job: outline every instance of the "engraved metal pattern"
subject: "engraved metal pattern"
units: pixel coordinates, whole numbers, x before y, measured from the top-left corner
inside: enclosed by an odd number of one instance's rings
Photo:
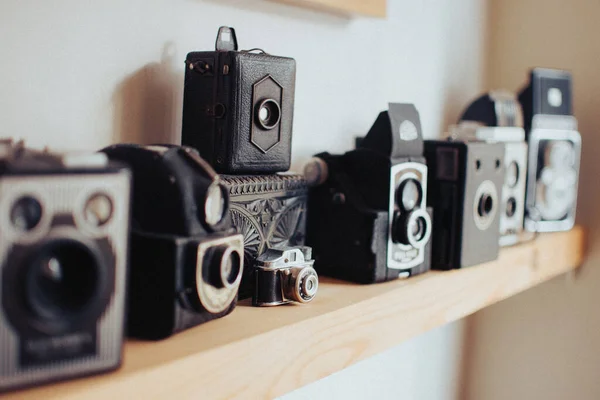
[[[5,260],[12,243],[31,243],[55,231],[50,224],[51,216],[58,214],[72,214],[77,227],[75,233],[92,239],[109,237],[115,257],[115,290],[111,299],[97,325],[97,354],[72,360],[59,361],[24,369],[19,368],[19,336],[0,309],[0,390],[66,377],[87,374],[117,366],[121,357],[124,315],[129,211],[129,174],[126,170],[118,173],[108,174],[46,176],[19,176],[3,177],[0,181],[0,227],[2,234],[0,241],[0,259]],[[24,194],[35,196],[42,205],[45,216],[30,237],[13,229],[10,220],[10,209],[13,203]],[[84,223],[83,208],[86,200],[95,193],[105,193],[112,199],[114,207],[114,216],[108,223],[96,229]],[[0,267],[0,274],[5,266],[3,263]]]

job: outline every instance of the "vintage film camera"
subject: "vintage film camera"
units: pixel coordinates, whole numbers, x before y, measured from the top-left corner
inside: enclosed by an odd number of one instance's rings
[[[183,330],[229,314],[236,305],[238,290],[241,279],[244,255],[242,236],[234,232],[229,215],[227,191],[212,168],[191,148],[167,145],[142,146],[122,144],[109,147],[103,150],[110,158],[128,163],[133,171],[133,194],[128,326],[130,336],[148,339],[161,339]]]
[[[489,143],[481,141],[455,140],[426,140],[425,145],[425,153],[429,170],[428,190],[429,189],[428,205],[434,209],[432,244],[432,268],[447,270],[475,265],[496,259],[499,253],[500,215],[500,202],[504,180],[504,161],[505,147],[503,143]]]
[[[519,242],[523,227],[524,220],[528,149],[525,139],[525,133],[523,127],[523,116],[520,104],[514,94],[504,91],[493,91],[482,96],[471,103],[465,111],[458,126],[452,127],[450,134],[454,139],[479,140],[490,142],[503,142],[505,146],[504,162],[505,170],[500,212],[500,246],[508,246]]]
[[[284,249],[290,246],[303,245],[305,241],[306,225],[306,213],[308,193],[308,184],[302,175],[286,173],[266,175],[220,175],[221,181],[229,190],[230,205],[229,210],[234,227],[244,238],[245,263],[243,277],[240,289],[239,298],[249,298],[254,292],[255,279],[253,275],[256,258],[270,248]]]
[[[0,257],[2,261],[0,268],[0,391],[116,369],[121,363],[125,315],[125,297],[127,270],[130,188],[130,172],[122,166],[109,162],[104,154],[74,154],[60,155],[23,148],[23,144],[5,140],[0,143]]]
[[[427,166],[423,157],[423,145],[420,121],[416,108],[411,104],[389,104],[389,110],[381,113],[358,148],[341,155],[319,154],[304,168],[307,180],[317,185],[310,190],[307,229],[307,244],[312,246],[316,262],[316,269],[320,274],[363,283],[381,282],[422,273],[429,269],[430,261],[428,242],[432,231],[431,217],[426,207],[427,191]]]
[[[273,306],[287,304],[292,302],[307,303],[313,300],[318,290],[318,276],[313,267],[312,252],[311,248],[306,246],[297,246],[282,250],[278,249],[270,249],[259,256],[255,264],[255,282],[253,298],[253,306]]]
[[[531,71],[529,84],[518,96],[523,108],[526,134],[529,147],[529,158],[526,199],[525,229],[534,232],[545,232],[569,230],[574,226],[575,218],[581,149],[581,136],[577,129],[577,121],[572,114],[572,93],[571,74],[565,71],[536,68]]]
[[[219,173],[239,174],[248,173],[253,174],[286,171],[290,168],[296,65],[294,59],[270,55],[259,49],[239,51],[234,28],[220,27],[216,42],[216,51],[191,52],[187,56],[184,94],[182,144],[196,149]]]

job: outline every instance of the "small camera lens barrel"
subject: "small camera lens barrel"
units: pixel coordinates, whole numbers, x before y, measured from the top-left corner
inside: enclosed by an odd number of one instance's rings
[[[422,191],[421,186],[419,182],[413,179],[408,179],[401,184],[398,189],[397,194],[397,201],[399,206],[405,211],[410,211],[419,205],[421,201]]]
[[[508,166],[506,170],[506,174],[505,179],[506,184],[511,188],[515,187],[519,181],[519,167],[516,161],[512,161]]]
[[[478,211],[479,216],[484,218],[489,216],[491,213],[493,209],[494,205],[494,201],[492,195],[489,193],[484,193],[480,196],[479,200]]]
[[[98,292],[100,277],[100,265],[97,259],[90,249],[84,244],[70,239],[61,239],[44,247],[28,265],[25,282],[26,286],[26,299],[32,311],[39,316],[48,319],[61,319],[67,316],[84,312],[96,296]]]
[[[306,266],[307,267],[292,268],[292,272],[289,287],[284,289],[288,296],[294,300],[301,303],[307,303],[313,300],[317,293],[319,283],[317,274],[314,268]]]
[[[505,212],[507,217],[511,218],[515,215],[516,211],[517,205],[516,199],[514,197],[510,197],[507,201],[506,203],[506,207]]]
[[[34,198],[29,196],[25,196],[17,200],[12,207],[10,215],[11,222],[14,227],[23,232],[31,230],[37,226],[42,217],[42,207],[39,201]]]
[[[281,108],[278,102],[273,99],[266,99],[258,103],[256,107],[256,119],[260,127],[266,130],[270,130],[274,128],[279,124],[281,117]]]
[[[407,215],[396,214],[392,226],[392,242],[399,243],[406,245],[410,245],[416,248],[421,248],[427,243],[430,237],[432,227],[431,220],[428,213],[424,210],[418,209]]]
[[[214,247],[207,252],[203,264],[203,268],[207,268],[207,273],[208,283],[218,288],[232,287],[240,277],[242,271],[241,258],[238,252],[230,247],[225,245],[221,245]]]

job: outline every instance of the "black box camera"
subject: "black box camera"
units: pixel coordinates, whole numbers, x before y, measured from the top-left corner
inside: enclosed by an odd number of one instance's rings
[[[116,369],[121,363],[125,318],[130,189],[130,172],[122,166],[109,162],[104,154],[77,155],[73,154],[59,155],[27,149],[10,141],[1,141],[0,146],[0,255],[2,261],[0,268],[0,391]]]
[[[319,154],[304,169],[309,182],[317,185],[310,190],[307,229],[307,244],[313,248],[316,270],[321,274],[362,283],[378,282],[416,275],[429,269],[430,264],[428,244],[432,229],[431,216],[426,207],[428,174],[423,153],[423,145],[420,120],[416,108],[411,104],[389,104],[389,110],[381,113],[359,147],[342,155]]]
[[[227,190],[211,167],[192,148],[164,145],[145,146],[131,145],[114,145],[103,150],[110,158],[128,163],[133,171],[133,194],[128,326],[130,336],[149,339],[161,339],[183,330],[229,314],[235,307],[242,274],[244,249],[242,236],[234,232],[228,212],[229,203]]]
[[[236,36],[233,28],[221,27],[216,40],[216,51],[191,52],[187,55],[184,94],[182,144],[197,149],[202,157],[210,163],[219,173],[240,174],[246,173],[251,174],[288,171],[291,161],[291,147],[294,101],[296,65],[295,59],[270,55],[259,49],[238,52]]]

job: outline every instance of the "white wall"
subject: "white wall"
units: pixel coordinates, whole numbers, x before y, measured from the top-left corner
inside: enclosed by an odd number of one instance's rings
[[[96,149],[116,141],[154,142],[178,140],[180,129],[184,58],[189,50],[212,49],[218,25],[236,26],[241,48],[260,47],[274,54],[294,56],[298,64],[294,134],[294,166],[298,167],[309,156],[320,150],[341,151],[351,147],[354,135],[364,134],[378,113],[390,101],[415,102],[420,112],[426,137],[436,137],[447,123],[455,121],[463,106],[482,89],[486,15],[486,0],[389,0],[388,19],[344,18],[259,0],[111,0],[93,1],[71,0],[2,0],[0,4],[0,48],[3,52],[0,68],[0,134],[26,138],[30,145],[72,149]],[[376,385],[379,393],[410,398],[453,399],[460,357],[455,350],[460,338],[460,328],[448,326],[296,393],[292,397],[318,393],[315,388],[325,388],[323,393],[360,396]]]
[[[600,26],[598,22],[600,3],[596,0],[504,0],[492,2],[490,31],[489,86],[496,88],[502,87],[515,90],[525,81],[527,68],[538,66],[570,69],[573,75],[573,109],[578,120],[583,142],[577,221],[588,228],[588,253],[587,260],[578,275],[560,277],[478,313],[470,323],[470,334],[473,338],[468,364],[468,399],[477,400],[532,399],[559,400],[565,399],[592,400],[600,398],[600,290],[600,214],[598,210],[600,193],[598,151],[600,144],[598,111],[600,107]]]

